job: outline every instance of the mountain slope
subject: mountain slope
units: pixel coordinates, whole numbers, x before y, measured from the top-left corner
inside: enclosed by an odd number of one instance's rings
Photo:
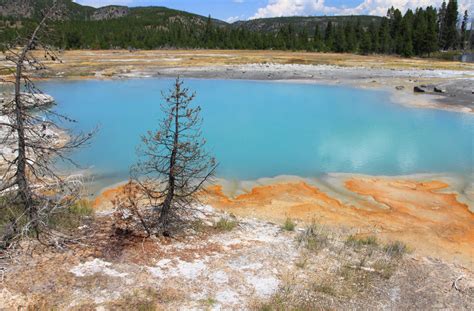
[[[35,19],[39,18],[42,14],[42,12],[53,4],[53,0],[0,0],[0,14],[4,17],[10,17],[22,19],[24,18]],[[80,5],[70,0],[58,0],[58,8],[62,19],[87,20],[96,9],[92,7]]]
[[[271,33],[278,32],[282,27],[286,27],[292,25],[298,32],[305,28],[310,31],[319,25],[320,29],[324,29],[329,21],[334,24],[342,24],[348,22],[359,23],[363,26],[367,26],[372,22],[379,22],[382,17],[374,16],[368,16],[362,15],[360,16],[317,16],[301,17],[297,16],[291,17],[282,17],[270,18],[256,19],[245,21],[239,21],[232,24],[235,27],[243,28],[252,31]]]
[[[206,22],[208,18],[203,16],[183,11],[158,6],[140,7],[132,7],[113,5],[96,8],[81,5],[76,3],[71,0],[57,0],[61,20],[89,21],[108,20],[118,18],[125,18],[129,17],[146,21],[152,24],[158,24],[163,21],[170,18],[177,20],[195,22],[202,24]],[[53,0],[0,0],[0,16],[16,19],[38,19],[43,14],[41,13],[52,5]],[[212,21],[215,25],[227,25],[227,23],[213,18]]]

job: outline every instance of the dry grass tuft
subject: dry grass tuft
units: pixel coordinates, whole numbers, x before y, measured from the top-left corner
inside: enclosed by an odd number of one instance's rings
[[[308,250],[315,252],[319,251],[329,245],[330,240],[329,236],[329,232],[323,227],[313,223],[307,227],[304,231],[297,236],[297,241],[300,246],[302,246]]]
[[[394,241],[389,243],[384,246],[384,249],[387,254],[388,255],[393,258],[399,258],[403,256],[404,254],[408,252],[408,248],[407,245],[400,241]]]
[[[152,311],[161,310],[164,308],[160,305],[180,300],[183,296],[181,292],[173,288],[164,288],[159,290],[152,288],[145,288],[143,289],[134,291],[134,292],[123,297],[119,300],[112,303],[109,303],[108,307],[112,310],[122,310],[126,311],[130,310],[145,311]]]
[[[378,242],[376,237],[372,235],[363,237],[359,237],[354,235],[351,235],[346,239],[345,244],[352,247],[359,248],[365,246],[371,246],[376,247],[378,246]]]
[[[214,228],[215,229],[220,232],[225,232],[232,231],[238,224],[236,220],[228,218],[223,217],[221,218],[220,218],[218,222],[215,223]]]

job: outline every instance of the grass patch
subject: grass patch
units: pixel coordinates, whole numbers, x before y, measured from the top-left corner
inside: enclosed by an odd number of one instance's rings
[[[297,262],[296,260],[295,266],[301,269],[303,269],[307,266],[308,262],[308,258],[307,256],[303,256],[299,258]]]
[[[384,246],[384,250],[387,254],[388,255],[393,258],[399,258],[403,257],[404,254],[408,252],[408,248],[407,245],[400,241],[394,241],[389,243]]]
[[[351,235],[346,239],[345,244],[349,246],[359,248],[365,246],[371,246],[375,247],[378,246],[378,242],[376,237],[374,236],[359,237],[354,235]]]
[[[159,310],[159,293],[155,290],[150,289],[146,289],[143,291],[136,291],[123,297],[119,300],[108,305],[113,310],[127,310],[150,311],[154,311]]]
[[[112,310],[121,310],[126,311],[130,310],[145,311],[152,311],[163,310],[163,306],[160,304],[164,304],[174,302],[180,300],[182,297],[181,293],[176,290],[171,288],[167,288],[158,290],[153,288],[144,288],[146,289],[137,290],[130,294],[124,296],[119,300],[109,304],[108,307]]]
[[[312,289],[314,291],[325,294],[326,295],[332,296],[336,296],[337,294],[335,289],[330,283],[326,281],[327,282],[322,281],[324,282],[313,284]]]
[[[200,219],[196,220],[191,222],[191,228],[196,232],[201,233],[206,231],[210,226],[208,226]]]
[[[296,227],[296,223],[290,218],[286,218],[286,219],[284,223],[282,228],[286,231],[294,231]]]
[[[201,300],[200,302],[205,306],[209,308],[212,308],[217,302],[217,300],[211,297],[209,297],[209,298]]]
[[[380,260],[375,262],[372,266],[381,277],[388,280],[395,273],[397,266],[395,263],[389,261],[381,260]]]
[[[46,222],[50,228],[61,231],[76,229],[82,222],[85,218],[93,215],[94,211],[89,201],[85,200],[80,200],[71,206],[66,208],[59,208],[50,213],[43,213],[39,216],[41,220]],[[0,198],[0,237],[8,233],[7,231],[13,230],[12,224],[16,222],[16,230],[20,230],[27,223],[28,219],[23,207],[21,205],[7,202],[12,201],[5,198]]]
[[[79,200],[74,204],[67,208],[59,209],[52,214],[48,221],[49,225],[53,228],[59,230],[72,230],[77,228],[82,222],[85,218],[93,216],[94,210],[88,200]]]
[[[301,233],[297,237],[297,241],[300,246],[302,246],[311,251],[318,251],[328,246],[329,244],[329,234],[324,228],[313,223],[309,226]]]
[[[218,219],[220,220],[214,224],[214,229],[218,230],[216,231],[225,232],[232,231],[237,225],[238,224],[236,220],[234,220],[227,218],[222,217],[222,218]]]

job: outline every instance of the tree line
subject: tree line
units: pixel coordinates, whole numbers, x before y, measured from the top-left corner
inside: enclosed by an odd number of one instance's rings
[[[467,10],[460,20],[457,0],[450,0],[437,9],[432,6],[408,10],[404,14],[398,9],[390,8],[386,16],[376,21],[372,21],[367,25],[363,25],[359,18],[355,21],[329,22],[310,28],[297,29],[292,23],[281,27],[277,32],[259,32],[240,27],[227,26],[214,23],[210,16],[206,23],[187,22],[183,19],[173,18],[158,21],[151,16],[129,17],[98,21],[72,20],[53,23],[55,34],[50,36],[50,44],[63,49],[154,49],[167,48],[220,49],[252,49],[303,50],[311,51],[368,54],[373,53],[401,55],[407,57],[428,55],[439,50],[457,50],[472,47],[471,30],[467,29],[469,18]],[[19,29],[5,27],[0,34],[1,42],[6,43],[14,38]],[[25,20],[23,29],[28,29],[31,21]],[[3,20],[3,24],[11,24],[15,21]]]

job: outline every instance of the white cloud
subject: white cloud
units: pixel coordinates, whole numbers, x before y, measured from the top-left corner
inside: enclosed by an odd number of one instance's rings
[[[242,15],[240,16],[232,16],[226,19],[225,21],[228,23],[233,23],[240,20],[244,20],[246,18]]]
[[[82,5],[97,7],[101,7],[109,5],[129,5],[133,3],[133,0],[75,0],[73,1]]]
[[[399,9],[403,12],[410,8],[413,9],[417,7],[425,7],[431,5],[439,7],[443,0],[363,0],[359,5],[352,7],[341,6],[343,7],[325,6],[325,0],[268,0],[268,4],[264,7],[258,9],[252,19],[258,18],[300,15],[304,16],[320,14],[335,15],[355,15],[359,14],[380,15],[385,15],[388,9],[392,6]],[[460,12],[466,10],[472,12],[474,8],[474,3],[470,0],[459,0]]]

